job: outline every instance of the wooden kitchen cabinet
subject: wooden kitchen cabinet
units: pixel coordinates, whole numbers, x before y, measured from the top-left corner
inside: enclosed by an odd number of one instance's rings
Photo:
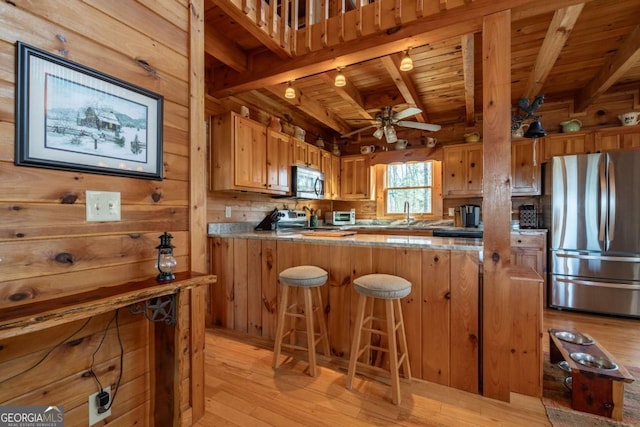
[[[212,117],[211,130],[211,141],[212,161],[210,177],[212,190],[234,190],[259,192],[282,195],[288,194],[290,190],[290,156],[291,150],[288,136],[271,130],[268,133],[265,125],[239,115],[234,112]]]
[[[511,174],[512,196],[521,196],[540,195],[541,191],[541,169],[538,154],[539,141],[536,139],[524,139],[512,140]]]
[[[467,144],[448,146],[444,146],[443,161],[443,197],[447,198],[462,197],[482,197],[483,163],[483,151],[481,142],[473,144]]]
[[[527,266],[532,268],[543,278],[543,290],[545,305],[546,307],[546,291],[547,269],[547,234],[545,230],[537,231],[532,231],[521,230],[517,231],[512,231],[510,236],[511,244],[511,264],[515,266]]]
[[[340,185],[340,198],[344,200],[365,199],[372,199],[371,181],[370,159],[368,155],[354,155],[352,156],[345,156],[341,157]]]
[[[291,168],[292,162],[291,158],[292,154],[292,139],[290,136],[274,130],[268,129],[267,138],[267,189],[269,190],[287,193],[291,190]]]
[[[304,141],[292,137],[292,160],[294,165],[309,167],[317,170],[321,170],[321,149]]]
[[[594,147],[593,134],[589,132],[576,132],[574,133],[564,133],[548,135],[542,139],[541,143],[542,157],[541,162],[547,162],[552,156],[557,156],[575,154],[594,153]]]
[[[334,200],[339,198],[340,178],[340,157],[332,154],[324,150],[321,150],[321,170],[324,174],[325,180],[325,199]]]
[[[595,151],[598,152],[612,151],[624,149],[640,148],[640,126],[623,126],[619,127],[598,130],[594,132],[594,139]]]

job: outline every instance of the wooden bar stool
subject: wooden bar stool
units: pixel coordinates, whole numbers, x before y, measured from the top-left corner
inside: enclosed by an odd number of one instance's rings
[[[320,267],[305,265],[285,269],[279,275],[279,279],[282,289],[278,310],[273,365],[275,370],[279,365],[278,361],[282,347],[298,350],[306,350],[308,354],[310,376],[316,377],[316,344],[321,340],[325,356],[330,357],[330,351],[327,330],[324,318],[320,287],[326,283],[329,274]],[[299,287],[303,292],[304,303],[301,314],[296,300],[289,304],[289,292]],[[305,332],[307,337],[307,347],[296,345],[296,332]],[[305,318],[306,331],[300,331],[295,328],[296,318]],[[313,313],[318,314],[319,333],[315,332]],[[285,332],[285,322],[287,316],[292,317],[289,329]],[[290,336],[290,343],[283,343],[283,338]],[[313,294],[315,294],[316,306],[313,306]]]
[[[400,392],[399,369],[402,365],[404,377],[410,380],[411,374],[408,357],[406,337],[400,299],[410,294],[411,290],[411,283],[403,278],[397,276],[385,274],[368,274],[354,280],[354,288],[360,294],[357,311],[346,384],[347,388],[351,391],[357,365],[373,368],[369,364],[358,361],[363,354],[369,355],[371,350],[389,353],[389,372],[391,383],[392,403],[399,404],[401,400]],[[385,303],[385,319],[378,318],[373,315],[373,307],[375,299],[383,299]],[[376,334],[387,338],[388,348],[371,344],[371,334]],[[385,330],[375,329],[373,324],[374,320],[386,324]],[[367,335],[361,347],[361,337],[363,332]],[[398,354],[398,345],[400,349],[400,354]]]

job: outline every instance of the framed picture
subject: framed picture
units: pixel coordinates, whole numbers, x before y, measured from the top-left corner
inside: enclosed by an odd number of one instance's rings
[[[16,165],[29,166],[158,180],[162,180],[162,134],[163,100],[162,96],[17,41],[16,116]]]

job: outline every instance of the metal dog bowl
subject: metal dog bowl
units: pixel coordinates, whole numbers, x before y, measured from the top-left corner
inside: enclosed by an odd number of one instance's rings
[[[565,378],[564,383],[565,386],[568,390],[572,391],[572,377],[570,376]]]
[[[574,361],[588,367],[599,369],[612,370],[618,369],[618,366],[613,362],[605,358],[591,355],[591,354],[577,352],[575,353],[571,353],[570,356]]]
[[[562,370],[569,373],[571,372],[571,369],[568,362],[563,360],[557,363],[557,366]]]
[[[555,331],[554,334],[559,339],[570,343],[582,345],[590,345],[594,344],[594,340],[590,337],[583,334],[569,331]]]

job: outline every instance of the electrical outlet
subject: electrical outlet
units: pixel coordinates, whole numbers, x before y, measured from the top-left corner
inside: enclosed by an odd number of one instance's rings
[[[225,218],[230,218],[231,216],[231,207],[229,206],[225,206]]]
[[[86,191],[86,221],[91,222],[121,221],[120,192],[112,192]]]
[[[111,405],[110,407],[111,399],[111,391],[110,387],[106,387],[103,391],[109,394],[109,409],[103,412],[104,413],[99,413],[99,407],[97,401],[97,397],[100,392],[93,393],[88,397],[89,415],[89,426],[93,425],[111,415]]]

